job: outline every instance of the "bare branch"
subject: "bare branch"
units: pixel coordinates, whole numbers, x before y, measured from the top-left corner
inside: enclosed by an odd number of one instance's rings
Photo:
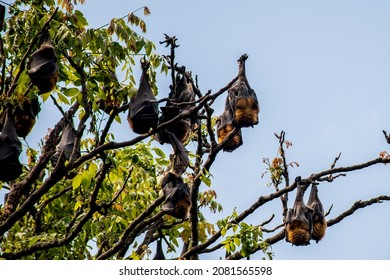
[[[307,185],[321,177],[331,174],[334,174],[342,172],[350,172],[371,166],[379,163],[383,164],[390,163],[390,159],[377,158],[364,163],[345,167],[336,168],[328,170],[313,174],[309,177],[301,180],[302,184]],[[292,191],[297,187],[295,182],[287,187],[279,191],[270,194],[266,196],[262,196],[253,204],[246,210],[239,214],[236,218],[229,222],[229,225],[237,224],[242,221],[260,207],[266,203],[285,194],[286,193]],[[222,235],[220,230],[210,237],[207,241],[192,248],[186,252],[182,257],[187,258],[193,254],[200,253],[204,250],[209,246],[218,240]],[[281,236],[279,234],[271,239],[268,239],[265,241],[269,244],[274,244],[268,242],[276,242],[284,238],[284,231]]]
[[[334,161],[331,166],[331,169],[334,169],[335,166],[338,160],[339,160],[341,156],[341,151],[338,156],[334,159]]]
[[[356,210],[372,205],[372,204],[381,203],[384,201],[390,201],[390,196],[388,196],[382,195],[372,199],[364,201],[358,201],[353,204],[352,207],[335,218],[327,221],[327,226],[330,227],[338,223],[344,219],[345,218],[353,214]],[[283,240],[285,235],[284,230],[282,230],[277,234],[271,237],[264,240],[264,243],[271,245]],[[236,252],[228,257],[227,259],[232,260],[242,259],[244,257],[238,252]],[[255,248],[251,251],[251,255],[252,254],[262,249],[261,248],[260,246],[256,248]]]
[[[390,196],[383,195],[364,201],[360,200],[355,202],[352,206],[352,207],[335,218],[327,221],[327,223],[328,227],[332,226],[340,222],[345,218],[352,215],[353,213],[359,209],[364,208],[373,204],[380,203],[384,201],[390,201]]]

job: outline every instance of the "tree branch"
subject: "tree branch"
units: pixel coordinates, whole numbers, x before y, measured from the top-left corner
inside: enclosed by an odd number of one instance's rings
[[[81,219],[71,231],[63,238],[56,238],[50,241],[44,242],[38,242],[30,247],[19,251],[14,253],[5,253],[1,254],[1,257],[7,259],[18,259],[24,256],[26,256],[38,251],[42,250],[46,250],[57,247],[60,247],[71,242],[80,232],[85,224],[92,218],[93,214],[100,209],[96,203],[98,194],[105,177],[109,170],[112,163],[108,163],[104,164],[97,177],[95,186],[90,196],[89,203],[89,208],[88,210]]]
[[[369,199],[371,200],[362,201],[360,200],[354,203],[351,208],[340,214],[340,215],[333,219],[327,221],[327,226],[330,227],[340,222],[347,217],[352,215],[353,213],[359,209],[364,208],[373,204],[380,203],[384,201],[390,201],[390,196],[388,196],[382,195],[375,198]],[[284,239],[285,235],[284,229],[277,234],[271,237],[264,240],[264,244],[265,242],[268,246],[274,244]],[[231,260],[235,260],[243,258],[243,256],[239,253],[241,252],[236,252],[228,257],[227,259]],[[253,249],[250,253],[252,254],[262,249],[261,248],[260,246],[258,247]]]
[[[390,163],[390,159],[378,158],[371,160],[364,163],[345,167],[341,167],[327,170],[317,173],[313,174],[307,178],[301,180],[302,184],[307,185],[321,177],[331,174],[334,174],[342,172],[350,172],[368,167],[380,163],[385,164]],[[234,219],[229,222],[227,226],[231,226],[237,224],[242,221],[260,207],[266,203],[285,194],[285,193],[293,191],[296,187],[296,182],[287,187],[283,189],[265,196],[261,196],[258,200]],[[222,236],[221,230],[219,230],[205,242],[194,247],[187,251],[183,256],[183,258],[187,258],[193,254],[201,253],[205,249],[212,244]],[[269,244],[274,244],[269,242],[273,242],[281,240],[284,236],[284,231],[280,237],[280,233],[271,239],[265,241]]]
[[[97,257],[97,259],[107,259],[111,257],[115,254],[124,246],[129,243],[127,241],[129,236],[136,230],[136,228],[144,227],[150,223],[150,220],[144,220],[165,200],[164,196],[160,196],[150,205],[148,207],[145,211],[141,213],[138,217],[134,219],[126,229],[121,236],[119,241],[108,250]],[[159,211],[158,215],[161,216],[165,213]]]

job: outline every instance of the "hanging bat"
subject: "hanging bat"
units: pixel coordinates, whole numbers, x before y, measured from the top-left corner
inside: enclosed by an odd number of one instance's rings
[[[39,102],[37,98],[30,99],[26,99],[23,103],[21,107],[19,106],[16,107],[13,113],[16,132],[19,137],[25,138],[31,131],[36,122],[36,118],[41,109]]]
[[[248,54],[243,54],[238,61],[239,65],[239,69],[238,78],[236,82],[229,88],[228,92],[228,96],[231,101],[229,105],[233,113],[233,122],[236,126],[243,127],[247,127],[257,125],[259,121],[258,119],[259,109],[260,111],[258,100],[255,92],[250,86],[246,77],[245,68],[245,61],[248,57]]]
[[[57,57],[56,52],[49,39],[42,43],[39,49],[30,55],[29,62],[29,67],[28,74],[30,78],[32,83],[38,88],[41,94],[46,93],[51,91],[55,88],[59,78],[59,72],[57,62]]]
[[[5,10],[6,10],[4,5],[0,4],[0,31],[4,30],[3,29],[4,20],[5,16]]]
[[[159,131],[156,135],[156,140],[160,142],[160,144],[169,143],[169,139],[166,134],[166,132],[170,132],[174,134],[182,143],[186,143],[189,139],[191,135],[192,128],[191,127],[191,119],[182,119],[178,121],[165,128]],[[171,120],[175,117],[180,114],[180,108],[173,106],[164,106],[166,107],[161,107],[162,115],[159,120],[159,124],[161,124]]]
[[[26,98],[21,105],[16,106],[11,113],[16,131],[17,136],[20,137],[25,138],[31,131],[36,122],[36,117],[40,111],[40,105],[37,98],[30,99]],[[0,119],[0,130],[4,126],[6,115],[7,114],[3,114]]]
[[[119,82],[116,74],[115,71],[109,70],[109,71],[108,75],[104,77],[104,84],[102,88],[102,91],[106,93],[106,97],[103,101],[103,99],[99,99],[98,102],[98,108],[104,111],[105,113],[110,114],[113,109],[117,108],[122,104],[116,95],[117,93],[116,89],[119,85]]]
[[[304,204],[303,198],[304,194],[304,190],[300,183],[300,177],[297,177],[296,182],[298,184],[297,189],[296,198],[292,209],[288,209],[285,221],[285,237],[286,241],[291,243],[297,246],[308,245],[310,240],[313,229],[312,220],[312,210]]]
[[[324,211],[323,206],[318,196],[318,189],[316,185],[312,184],[311,190],[307,204],[312,210],[313,208],[313,219],[312,217],[313,225],[313,230],[311,238],[317,242],[321,240],[324,236],[326,231],[327,225],[324,215]]]
[[[129,107],[128,120],[129,124],[131,128],[135,133],[142,134],[149,132],[150,128],[156,128],[158,124],[158,104],[154,95],[148,81],[148,76],[147,71],[149,67],[149,62],[141,61],[142,71],[141,79],[139,88],[137,92],[131,99]]]
[[[191,205],[190,195],[190,191],[187,184],[182,180],[181,176],[177,176],[175,173],[168,172],[164,177],[161,184],[165,200],[162,206],[162,210],[168,214],[176,218],[181,219],[186,219],[189,214],[189,209]]]
[[[73,123],[72,121],[71,124],[67,123],[66,123],[62,133],[60,141],[56,148],[56,152],[52,157],[51,162],[54,168],[57,165],[58,161],[62,153],[66,160],[69,160],[72,154],[74,148],[76,137],[74,130]],[[77,150],[77,156],[79,156],[81,151]]]
[[[229,134],[235,127],[233,124],[233,115],[231,111],[227,108],[222,114],[222,115],[218,117],[217,122],[217,130],[218,142],[221,143]],[[223,148],[224,151],[231,152],[233,151],[243,144],[242,134],[241,133],[241,128],[233,137]]]
[[[170,97],[175,103],[191,102],[195,100],[195,92],[192,84],[191,79],[190,73],[185,71],[185,67],[181,67],[180,72],[182,73],[181,78],[178,75],[178,82],[176,86],[176,89],[172,97],[171,95]],[[180,107],[183,109],[187,109],[192,105],[185,105]]]
[[[167,142],[172,145],[174,152],[171,156],[171,164],[172,166],[170,168],[171,172],[172,172],[178,176],[180,176],[184,173],[188,166],[189,162],[188,152],[185,148],[182,142],[172,133],[168,131],[166,132]]]
[[[181,103],[195,101],[195,93],[194,88],[192,84],[190,74],[185,71],[185,67],[180,67],[181,78],[178,73],[176,80],[178,81],[175,90],[171,86],[171,91],[169,95],[170,100],[165,107],[161,107],[162,115],[158,122],[161,124],[171,120],[178,115],[184,110],[188,109],[193,105],[189,104],[180,106],[181,105],[172,105],[172,102],[180,104]],[[166,139],[165,130],[174,133],[177,138],[183,143],[186,143],[189,139],[191,135],[193,124],[195,124],[195,120],[189,118],[185,118],[178,121],[171,125],[167,128],[157,133],[156,137],[158,141],[162,144],[170,142]]]
[[[156,248],[156,252],[154,258],[153,256],[153,260],[164,260],[166,259],[162,248],[162,238],[159,238],[157,241]]]
[[[21,175],[22,171],[22,165],[19,161],[19,157],[22,150],[22,146],[20,141],[17,135],[10,112],[7,109],[4,125],[0,134],[0,181],[8,182],[17,179]]]

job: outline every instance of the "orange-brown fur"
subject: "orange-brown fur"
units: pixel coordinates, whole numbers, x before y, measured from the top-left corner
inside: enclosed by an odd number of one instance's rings
[[[258,118],[259,108],[256,102],[253,98],[240,98],[236,101],[236,105],[234,121],[237,125],[245,127],[250,126],[252,126],[258,124]]]
[[[35,116],[34,118],[33,116],[26,114],[21,115],[15,116],[14,123],[15,121],[15,129],[18,136],[23,138],[27,136],[31,131],[36,122]]]
[[[104,111],[105,113],[110,114],[114,107],[118,108],[120,105],[120,101],[113,96],[112,95],[108,95],[106,100],[100,99],[98,102],[98,108]]]
[[[299,221],[295,221],[290,224],[286,225],[287,239],[288,242],[290,242],[295,245],[299,246],[308,244],[308,243],[310,239],[310,232],[309,225],[306,223]]]
[[[224,150],[228,151],[232,151],[238,147],[242,145],[242,139],[239,133],[237,133],[226,145],[224,148]],[[230,132],[234,129],[234,126],[230,124],[228,124],[223,127],[219,128],[217,133],[218,137],[218,142],[220,143],[225,140],[225,139]]]
[[[192,132],[190,121],[186,119],[183,119],[172,125],[173,126],[169,128],[170,131],[174,133],[177,138],[179,138],[182,143],[186,143],[189,139],[191,135],[191,130]]]
[[[186,196],[184,197],[178,201],[179,202],[175,205],[175,209],[173,214],[171,215],[177,218],[184,219],[188,216],[189,211],[191,204],[189,196]]]
[[[321,218],[317,217],[313,219],[313,226],[312,239],[318,242],[319,241],[325,236],[327,225],[325,218],[319,219]]]

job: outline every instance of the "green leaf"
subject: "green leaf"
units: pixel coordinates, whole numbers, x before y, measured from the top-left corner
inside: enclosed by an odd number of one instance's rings
[[[165,153],[159,148],[155,148],[153,149],[157,156],[159,156],[161,158],[165,159],[166,157]]]
[[[115,121],[119,123],[121,123],[121,119],[119,115],[116,115],[115,117]]]
[[[79,174],[77,175],[73,178],[72,183],[73,190],[74,190],[80,186],[82,181],[83,176],[81,175],[83,174]]]
[[[211,179],[205,176],[201,176],[201,178],[202,182],[208,186],[209,187],[211,187]]]
[[[63,92],[64,95],[69,97],[74,96],[78,94],[80,92],[78,88],[66,88]]]
[[[152,45],[149,41],[148,43],[146,43],[145,47],[145,51],[148,56],[150,56],[151,53],[153,48],[153,43]]]
[[[75,25],[79,28],[83,28],[88,25],[88,23],[83,14],[78,10],[77,9],[74,13],[76,21],[75,19]]]
[[[70,103],[68,99],[62,94],[58,92],[57,93],[58,97],[60,101],[68,105],[70,105]]]
[[[77,201],[74,206],[74,209],[73,210],[75,211],[80,208],[82,207],[82,202],[81,201]]]

